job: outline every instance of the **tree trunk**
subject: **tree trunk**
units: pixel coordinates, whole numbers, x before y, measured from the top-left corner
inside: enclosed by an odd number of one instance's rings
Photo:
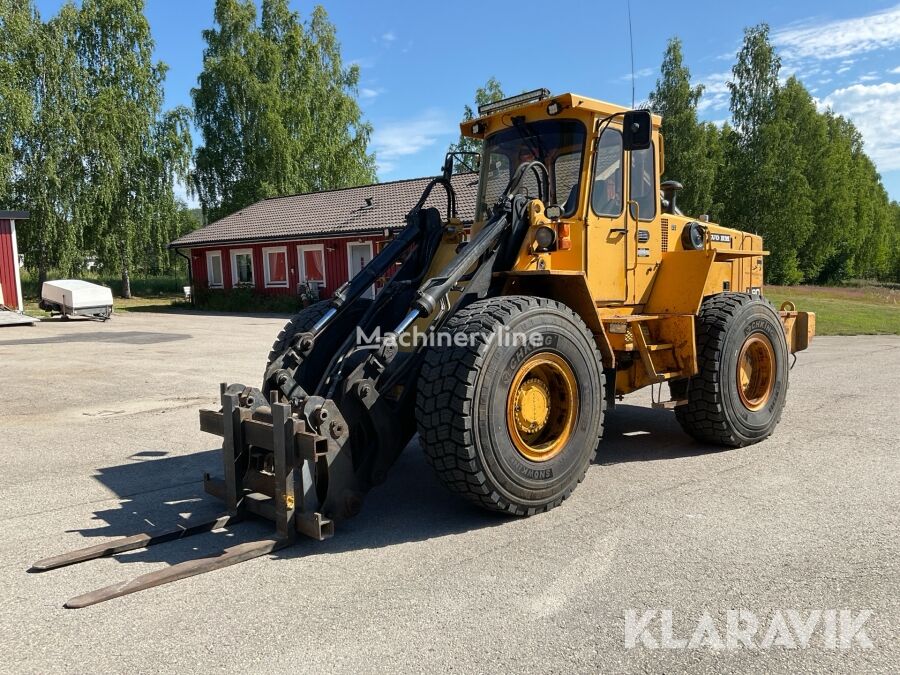
[[[129,271],[127,265],[123,265],[122,272],[122,296],[124,299],[128,299],[132,298],[131,288],[130,283],[130,278]]]

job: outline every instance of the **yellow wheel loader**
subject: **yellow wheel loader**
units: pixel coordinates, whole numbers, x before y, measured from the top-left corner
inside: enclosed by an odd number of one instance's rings
[[[480,158],[449,154],[442,175],[433,180],[407,216],[407,224],[362,271],[327,300],[303,310],[287,323],[272,347],[261,386],[221,385],[222,409],[200,411],[202,429],[223,436],[223,476],[205,478],[207,491],[225,500],[227,511],[220,518],[141,534],[40,561],[33,569],[46,570],[219,528],[253,515],[275,521],[273,537],[232,547],[216,556],[189,561],[71,599],[66,606],[79,607],[260,556],[293,542],[298,532],[320,540],[332,535],[335,522],[358,513],[367,490],[385,480],[391,466],[415,433],[440,480],[451,490],[484,508],[525,517],[558,506],[578,485],[602,442],[604,415],[621,395],[668,382],[669,399],[654,395],[652,405],[670,409],[686,432],[703,443],[741,448],[771,435],[786,403],[790,355],[807,347],[814,333],[814,315],[789,306],[777,310],[765,300],[762,287],[765,252],[760,236],[712,224],[707,217],[684,215],[677,206],[678,182],[660,182],[665,156],[660,117],[576,95],[537,90],[480,107],[478,118],[461,124],[463,135],[484,141]],[[475,222],[468,232],[458,218],[451,178],[455,162],[481,164]]]

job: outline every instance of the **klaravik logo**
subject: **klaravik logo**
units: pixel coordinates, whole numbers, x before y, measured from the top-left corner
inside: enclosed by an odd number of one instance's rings
[[[865,624],[872,614],[872,610],[828,609],[805,610],[791,609],[775,610],[759,616],[748,609],[729,609],[724,614],[704,611],[698,616],[676,617],[671,609],[649,609],[642,611],[630,609],[625,611],[624,639],[626,648],[669,649],[761,649],[780,648],[795,649],[818,648],[844,650],[856,648],[871,649],[873,645],[865,630]]]

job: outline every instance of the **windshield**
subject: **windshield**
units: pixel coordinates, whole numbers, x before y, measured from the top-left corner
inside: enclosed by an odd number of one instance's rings
[[[485,141],[484,156],[479,189],[478,209],[476,220],[486,220],[490,208],[497,202],[519,165],[525,162],[539,160],[546,165],[550,174],[550,203],[556,203],[563,207],[563,215],[570,216],[574,214],[578,201],[581,166],[586,134],[583,124],[575,120],[560,119],[517,124],[492,135]],[[534,171],[528,171],[516,191],[534,198],[539,196],[538,181]]]

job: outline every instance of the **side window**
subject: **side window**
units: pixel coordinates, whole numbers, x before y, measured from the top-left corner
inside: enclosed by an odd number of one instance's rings
[[[510,163],[509,159],[505,154],[497,153],[492,153],[488,162],[484,195],[483,210],[493,206],[500,197],[502,191],[506,186],[511,178]],[[486,213],[479,214],[479,219],[488,217]]]
[[[538,197],[540,190],[538,176],[534,170],[529,170],[523,177],[516,191],[519,194],[523,194],[533,198]],[[518,150],[518,155],[514,170],[518,170],[521,165],[539,159],[534,150],[531,146],[523,144]]]
[[[639,204],[639,220],[652,220],[656,214],[657,189],[654,156],[654,148],[652,144],[649,148],[631,152],[630,191],[630,198]]]
[[[254,283],[254,278],[252,252],[249,248],[248,249],[232,250],[232,283],[234,286],[245,285],[252,286]]]
[[[207,263],[208,284],[210,288],[223,288],[222,260],[220,251],[209,251],[206,253]]]
[[[591,202],[594,213],[600,216],[617,216],[622,212],[623,196],[623,181],[622,168],[623,146],[621,133],[617,129],[607,128],[602,135],[596,151]]]
[[[572,216],[575,212],[578,200],[578,189],[580,174],[582,155],[580,151],[561,155],[556,160],[553,167],[554,189],[557,203],[561,205],[565,216]]]

